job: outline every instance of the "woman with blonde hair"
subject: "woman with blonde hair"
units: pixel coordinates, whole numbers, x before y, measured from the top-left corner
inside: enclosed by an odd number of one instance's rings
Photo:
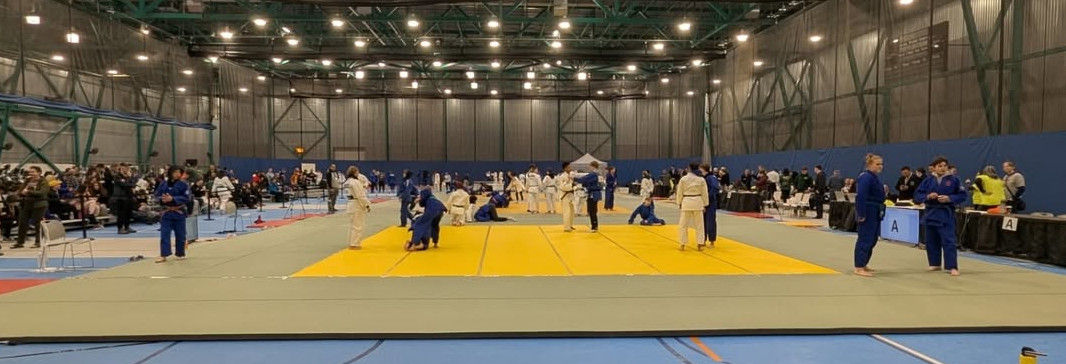
[[[883,158],[874,154],[867,154],[865,158],[865,170],[859,176],[856,183],[855,218],[858,225],[857,229],[858,233],[854,251],[854,274],[866,277],[873,277],[873,270],[867,267],[880,234],[881,221],[884,216],[886,195],[884,185],[878,176],[883,170]]]

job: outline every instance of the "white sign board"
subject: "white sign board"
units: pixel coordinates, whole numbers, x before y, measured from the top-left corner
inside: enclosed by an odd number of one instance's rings
[[[1017,231],[1018,219],[1015,217],[1004,217],[1002,225],[1002,230],[1015,232]]]

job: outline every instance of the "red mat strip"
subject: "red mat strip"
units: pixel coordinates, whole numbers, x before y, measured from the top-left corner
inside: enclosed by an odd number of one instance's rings
[[[54,281],[53,279],[5,279],[0,281],[0,294],[3,294],[40,285]]]
[[[748,217],[762,219],[770,219],[774,218],[773,216],[755,212],[733,212],[730,214],[737,216]]]
[[[287,219],[264,221],[263,223],[248,225],[247,228],[256,228],[260,229],[265,228],[271,228],[283,226],[294,223],[298,221],[303,220],[309,218],[325,216],[328,214],[322,213],[318,213],[316,214],[309,214],[295,215],[292,217]]]

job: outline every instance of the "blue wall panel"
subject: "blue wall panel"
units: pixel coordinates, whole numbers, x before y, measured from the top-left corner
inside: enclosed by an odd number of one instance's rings
[[[958,167],[961,179],[971,179],[984,166],[992,164],[1002,176],[1002,161],[1013,160],[1026,179],[1027,191],[1024,197],[1030,212],[1040,211],[1066,214],[1066,196],[1059,188],[1066,179],[1066,171],[1055,151],[1066,151],[1066,133],[1059,132],[979,138],[890,144],[869,146],[795,151],[714,157],[714,165],[727,167],[734,179],[739,177],[744,169],[754,169],[761,164],[769,169],[797,168],[822,164],[830,174],[836,168],[846,177],[856,177],[863,168],[863,158],[867,152],[882,155],[885,159],[885,170],[883,180],[893,186],[903,165],[913,168],[925,167],[935,156],[943,155]]]

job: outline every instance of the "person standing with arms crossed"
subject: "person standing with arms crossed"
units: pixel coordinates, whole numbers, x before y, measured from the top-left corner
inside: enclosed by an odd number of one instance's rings
[[[602,188],[600,183],[599,176],[596,171],[599,167],[599,162],[593,161],[589,164],[590,172],[574,181],[581,184],[586,192],[586,206],[590,221],[591,229],[590,233],[596,233],[598,230],[598,217],[597,213],[598,203],[602,198],[600,194]]]
[[[121,163],[114,178],[114,182],[113,189],[110,200],[117,218],[117,224],[118,234],[128,234],[137,232],[129,228],[130,224],[132,212],[133,189],[135,182],[128,165]]]
[[[352,215],[351,225],[348,240],[350,249],[356,250],[361,249],[361,241],[366,217],[370,210],[371,202],[368,198],[366,191],[365,182],[361,180],[358,168],[354,166],[350,166],[347,170],[347,178],[344,184],[349,202],[348,203],[348,213]]]
[[[570,162],[562,162],[562,171],[555,179],[555,183],[561,193],[559,199],[561,202],[561,210],[563,221],[563,228],[564,232],[569,232],[573,231],[573,220],[575,212],[574,205],[572,202],[573,196],[573,181],[571,175]]]
[[[955,208],[967,200],[966,190],[962,186],[957,177],[948,173],[948,160],[943,157],[937,157],[932,163],[931,175],[920,183],[915,192],[914,201],[925,205],[925,212],[922,216],[922,223],[926,228],[925,240],[929,271],[948,270],[952,276],[959,276],[957,257]]]
[[[159,263],[166,262],[171,253],[171,244],[170,237],[172,230],[175,237],[174,243],[176,250],[176,255],[180,261],[185,258],[186,238],[186,206],[190,199],[189,188],[187,184],[181,180],[185,170],[176,166],[171,166],[167,173],[167,179],[159,184],[154,195],[165,209],[160,219],[161,244],[160,257],[154,262]]]
[[[874,271],[867,266],[872,256],[872,252],[878,240],[880,233],[881,221],[884,215],[886,198],[884,185],[879,178],[879,174],[883,171],[883,158],[873,154],[867,154],[865,158],[865,170],[858,178],[856,191],[857,195],[855,205],[855,215],[858,226],[858,235],[855,247],[854,260],[854,274],[865,277],[872,277]]]
[[[331,214],[337,212],[336,206],[336,202],[338,198],[340,188],[343,182],[342,175],[338,172],[335,164],[330,164],[328,171],[323,177],[325,180],[328,193],[328,213]]]
[[[48,205],[48,195],[50,188],[47,180],[42,177],[42,171],[40,167],[36,166],[30,166],[27,171],[28,173],[27,179],[23,185],[18,191],[18,195],[21,200],[20,209],[18,215],[18,237],[16,243],[12,248],[22,248],[25,243],[26,235],[31,224],[39,224],[43,218]],[[40,238],[41,234],[39,226],[33,229],[36,231],[34,248],[40,247]]]
[[[699,164],[695,163],[690,163],[690,172],[679,180],[676,190],[676,200],[681,210],[679,226],[680,250],[684,250],[688,242],[688,229],[691,228],[697,231],[698,236],[705,236],[706,232],[704,228],[704,210],[710,203],[707,183],[704,178],[698,175]],[[702,250],[704,246],[702,237],[697,245],[698,250]]]

